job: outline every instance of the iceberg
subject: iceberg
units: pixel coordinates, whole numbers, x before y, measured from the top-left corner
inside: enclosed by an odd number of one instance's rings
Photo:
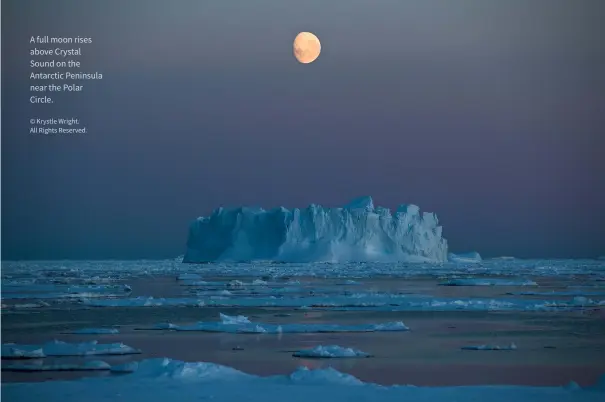
[[[183,259],[184,263],[204,263],[218,261],[232,261],[237,262],[263,260],[285,262],[445,262],[447,258],[447,242],[442,236],[442,229],[435,214],[425,212],[421,214],[418,205],[400,205],[394,213],[384,207],[375,207],[371,197],[360,197],[343,207],[331,208],[313,204],[304,209],[295,208],[290,210],[283,207],[267,210],[261,208],[243,207],[230,209],[221,207],[215,210],[210,216],[198,218],[190,225],[186,253]]]

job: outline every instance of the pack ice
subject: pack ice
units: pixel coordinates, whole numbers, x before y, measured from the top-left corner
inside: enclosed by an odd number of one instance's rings
[[[371,197],[361,197],[342,207],[330,208],[313,204],[304,209],[295,208],[290,210],[283,207],[267,210],[261,208],[243,207],[231,209],[217,208],[210,216],[197,218],[190,226],[186,253],[182,262],[195,263],[217,261],[239,261],[268,260],[284,262],[359,262],[376,261],[443,262],[447,260],[447,242],[442,236],[442,229],[435,214],[425,212],[421,214],[418,205],[400,205],[393,215],[388,208],[375,207]]]

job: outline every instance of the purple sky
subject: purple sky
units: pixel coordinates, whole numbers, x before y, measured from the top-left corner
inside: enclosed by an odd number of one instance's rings
[[[452,251],[476,250],[485,256],[512,255],[523,257],[590,257],[605,254],[605,24],[605,3],[601,0],[457,0],[343,0],[165,1],[6,0],[2,2],[2,258],[162,258],[183,254],[189,221],[218,207],[243,205],[303,207],[311,202],[334,207],[360,195],[373,195],[376,204],[392,208],[401,203],[413,203],[438,214]],[[82,71],[104,73],[103,81],[86,83],[82,94],[57,95],[55,105],[29,105],[29,36],[92,36],[93,45],[83,46]],[[78,117],[91,133],[74,137],[46,137],[27,135],[30,117]],[[299,31],[312,31],[322,40],[322,54],[314,64],[299,65],[292,56],[292,40]]]

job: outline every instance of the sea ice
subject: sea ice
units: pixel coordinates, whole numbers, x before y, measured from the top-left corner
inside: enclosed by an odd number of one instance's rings
[[[202,279],[201,275],[192,273],[183,273],[178,275],[177,280],[182,281],[201,281]]]
[[[163,324],[164,328],[156,326],[149,329],[169,329],[179,331],[223,332],[230,333],[266,333],[270,334],[287,333],[317,333],[340,332],[376,332],[399,331],[406,331],[410,329],[402,322],[394,322],[379,324],[342,325],[334,324],[280,324],[282,325],[250,322],[248,318],[244,316],[233,317],[220,313],[221,322],[200,322],[190,325],[177,325],[169,324],[171,327],[166,327],[167,324]]]
[[[136,362],[129,362],[124,364],[111,366],[111,372],[116,373],[131,373],[135,372],[138,368],[138,362],[134,361]]]
[[[110,370],[111,366],[107,363],[102,361],[89,361],[82,364],[15,364],[3,366],[1,370],[12,371],[30,372],[43,371],[87,371],[106,370]]]
[[[335,345],[324,346],[320,345],[311,349],[307,349],[301,350],[294,352],[293,356],[297,357],[316,358],[339,358],[372,357],[372,355],[362,351],[355,349],[351,348],[347,348]]]
[[[448,261],[456,263],[478,263],[482,262],[482,258],[478,252],[470,252],[468,253],[462,253],[456,254],[452,253],[448,253]]]
[[[552,387],[506,386],[499,385],[489,386],[422,387],[408,386],[379,386],[364,382],[351,375],[340,372],[332,368],[312,370],[302,367],[290,374],[262,377],[248,374],[229,367],[211,363],[189,363],[167,359],[150,359],[139,362],[137,367],[125,371],[131,374],[71,381],[50,381],[34,383],[24,383],[2,384],[2,395],[5,400],[27,402],[79,402],[83,400],[90,402],[106,402],[118,399],[133,402],[165,402],[171,400],[182,402],[198,402],[204,400],[266,402],[278,401],[301,402],[316,401],[344,402],[379,401],[383,402],[416,401],[432,402],[441,401],[540,402],[601,402],[605,395],[603,384],[579,389],[566,386]]]
[[[25,349],[15,344],[3,344],[1,348],[1,357],[4,359],[35,359],[42,358],[46,357],[46,355],[41,347],[37,348],[31,347],[25,348]]]
[[[119,330],[115,328],[83,328],[85,329],[81,329],[70,331],[64,333],[75,334],[83,335],[104,334],[119,334]]]
[[[578,299],[570,301],[558,301],[508,298],[500,299],[478,298],[440,298],[423,295],[406,295],[358,293],[344,296],[278,297],[273,296],[263,297],[198,298],[178,298],[156,299],[149,297],[133,298],[129,299],[89,300],[82,301],[86,305],[98,307],[146,307],[165,306],[230,307],[285,307],[303,309],[332,309],[346,311],[360,310],[373,311],[445,311],[460,310],[483,311],[540,311],[573,310],[579,307],[600,306],[605,305],[605,301],[586,299]]]
[[[254,378],[253,376],[230,367],[214,363],[200,362],[186,362],[165,358],[154,358],[140,361],[136,366],[130,366],[134,373],[132,377],[137,378],[154,378],[152,379],[166,378],[202,382],[239,381]]]
[[[121,355],[142,353],[140,351],[122,343],[100,344],[96,341],[80,343],[68,343],[56,340],[40,345],[2,344],[1,354],[2,358],[39,358],[49,356],[77,356],[100,355]]]
[[[177,325],[170,323],[159,323],[149,327],[145,327],[135,328],[135,330],[175,330],[179,327]]]
[[[192,286],[197,287],[210,285],[211,284],[210,282],[202,281],[183,281],[179,284],[182,286]]]
[[[227,284],[226,285],[228,288],[233,289],[242,289],[247,285],[243,282],[238,280],[233,280]]]
[[[507,346],[489,345],[480,345],[468,346],[464,346],[460,349],[466,350],[470,350],[491,351],[516,350],[518,348],[517,347],[515,343],[511,343],[511,344]]]
[[[315,262],[309,263],[283,263],[263,261],[254,261],[254,263],[212,263],[191,269],[203,270],[205,277],[232,277],[244,276],[284,278],[290,279],[293,283],[283,283],[288,286],[306,276],[313,276],[349,279],[357,279],[387,275],[393,278],[408,278],[413,276],[430,274],[434,276],[445,275],[475,276],[556,277],[571,279],[576,274],[593,277],[595,283],[605,280],[605,262],[592,259],[532,259],[485,259],[481,264],[431,263],[382,262],[336,263]],[[183,264],[171,260],[109,261],[2,261],[2,299],[9,295],[5,290],[6,286],[18,285],[16,281],[52,281],[104,283],[109,284],[118,280],[126,280],[143,276],[169,276],[176,277],[183,272]],[[27,291],[27,284],[23,284],[22,289],[36,298],[33,292]]]
[[[294,372],[287,377],[287,378],[291,384],[318,385],[329,385],[333,386],[337,385],[352,386],[360,386],[365,384],[362,381],[349,374],[340,372],[330,367],[325,369],[311,370],[307,367],[301,366]]]
[[[597,292],[577,290],[570,290],[568,291],[561,291],[539,292],[534,291],[518,292],[507,292],[506,295],[527,296],[538,296],[547,297],[562,296],[560,297],[569,296],[605,296],[605,292]]]
[[[204,306],[205,302],[199,299],[183,298],[165,298],[143,297],[137,297],[135,298],[111,299],[106,299],[98,300],[100,299],[89,300],[85,299],[81,300],[82,303],[89,306],[102,307],[147,307],[170,306]]]
[[[313,204],[305,209],[287,209],[283,207],[267,211],[263,209],[244,207],[232,209],[218,208],[208,217],[200,217],[190,225],[186,252],[183,262],[240,261],[250,261],[254,260],[302,262],[319,261],[337,262],[356,261],[422,261],[445,262],[447,255],[447,242],[442,236],[442,230],[434,213],[420,213],[419,207],[412,205],[401,205],[393,215],[389,209],[374,206],[371,197],[362,197],[341,208],[328,208]]]
[[[229,316],[225,314],[221,313],[219,313],[219,315],[223,324],[237,324],[235,325],[244,324],[249,324],[251,323],[248,317],[239,315],[240,316]]]
[[[17,310],[28,309],[32,309],[48,307],[50,306],[50,304],[42,301],[41,302],[31,303],[20,303],[12,304],[6,305],[8,304],[2,304],[2,309],[13,309]]]
[[[530,280],[522,279],[512,279],[490,278],[466,278],[464,279],[454,279],[446,281],[439,284],[442,286],[539,286],[536,282]]]

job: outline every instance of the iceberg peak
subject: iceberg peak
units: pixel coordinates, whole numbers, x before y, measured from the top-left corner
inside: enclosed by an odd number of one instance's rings
[[[388,208],[375,206],[371,196],[358,197],[341,208],[330,208],[314,204],[305,209],[280,207],[269,210],[243,207],[228,209],[219,207],[208,217],[197,218],[190,226],[186,252],[183,262],[196,263],[218,261],[240,261],[267,260],[285,262],[366,262],[370,261],[391,262],[401,261],[410,262],[443,262],[447,260],[447,242],[442,236],[442,230],[434,213],[421,213],[417,205],[401,205],[393,215]]]

